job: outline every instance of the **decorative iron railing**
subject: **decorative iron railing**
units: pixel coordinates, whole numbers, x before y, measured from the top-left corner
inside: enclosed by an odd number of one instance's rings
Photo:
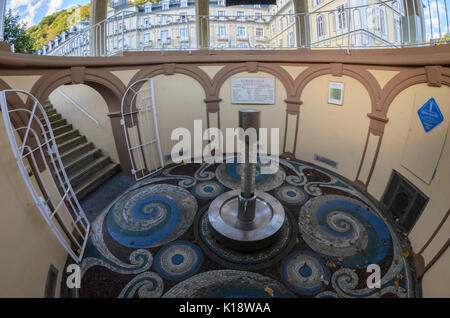
[[[415,6],[403,6],[401,1],[380,1],[373,4],[351,7],[345,4],[332,10],[322,10],[301,14],[282,14],[268,15],[257,13],[250,15],[218,15],[200,16],[166,13],[147,13],[143,15],[128,11],[123,11],[87,29],[74,34],[65,41],[46,52],[47,55],[65,56],[88,56],[92,55],[107,56],[123,51],[140,51],[193,50],[204,48],[213,50],[238,49],[343,49],[393,48],[445,44],[450,42],[449,6],[446,0],[423,0],[423,8],[417,11]],[[204,32],[196,32],[198,27]]]

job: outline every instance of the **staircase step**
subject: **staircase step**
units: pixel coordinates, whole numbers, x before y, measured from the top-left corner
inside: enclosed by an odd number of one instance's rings
[[[71,184],[74,188],[81,184],[87,178],[91,175],[95,174],[97,170],[101,169],[102,168],[112,162],[110,158],[106,156],[101,156],[90,163],[78,171],[73,175],[69,178]]]
[[[57,137],[64,133],[68,132],[72,130],[73,130],[73,126],[70,124],[65,124],[67,125],[60,126],[54,129],[53,128],[53,133],[55,137]],[[49,132],[47,135],[49,136]]]
[[[74,189],[76,195],[79,200],[81,200],[86,197],[86,195],[90,193],[107,180],[114,175],[120,170],[120,165],[115,163],[110,163],[93,174],[92,174],[81,183]]]
[[[87,143],[80,144],[64,152],[61,152],[60,154],[63,164],[66,164],[70,162],[76,158],[82,155],[90,150],[95,148],[93,143],[91,142],[85,142]]]
[[[62,119],[62,115],[60,114],[53,114],[55,115],[48,116],[48,119],[51,124],[54,122]],[[41,119],[42,122],[45,123],[44,119]]]
[[[83,154],[75,158],[71,161],[67,163],[63,163],[67,174],[69,177],[73,175],[78,171],[88,164],[101,156],[101,150],[97,148],[94,148]]]
[[[59,127],[67,124],[67,120],[65,119],[60,119],[62,120],[55,121],[51,123],[50,124],[53,130],[54,129],[55,129]],[[44,124],[44,129],[47,130],[47,125]]]
[[[86,137],[84,136],[78,136],[74,138],[69,140],[57,146],[60,153],[62,153],[66,152],[74,147],[87,142]]]
[[[58,145],[63,143],[80,135],[78,130],[73,130],[66,132],[56,137],[55,136],[55,140],[57,144]]]
[[[57,114],[57,113],[56,109],[51,109],[47,110],[46,108],[46,113],[48,117],[49,115],[49,117],[53,115]]]

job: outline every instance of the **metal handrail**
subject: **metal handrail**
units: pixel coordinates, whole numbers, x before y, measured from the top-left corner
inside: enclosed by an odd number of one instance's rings
[[[203,16],[166,12],[151,12],[143,14],[132,11],[122,11],[78,33],[75,37],[64,42],[52,50],[48,55],[68,55],[77,56],[88,55],[108,56],[121,51],[139,51],[194,50],[204,48],[207,43],[209,49],[242,49],[242,39],[238,38],[237,31],[238,26],[244,27],[249,41],[243,46],[248,49],[337,48],[345,49],[372,48],[390,48],[435,45],[436,41],[443,43],[450,43],[448,39],[442,37],[443,30],[450,31],[446,1],[443,5],[437,0],[423,0],[427,7],[423,13],[422,26],[412,25],[408,16],[418,14],[414,6],[414,12],[409,12],[408,5],[404,8],[395,6],[395,0],[380,0],[375,3],[346,7],[342,10],[334,9],[328,10],[320,9],[305,13],[288,13],[240,15],[213,15]],[[196,33],[193,29],[196,20],[202,25],[209,24],[209,39],[196,39]],[[316,27],[316,18],[320,15],[326,17],[324,24],[326,35],[313,38]],[[428,27],[422,38],[411,38],[411,27],[423,28]],[[217,35],[218,26],[226,26],[227,30],[225,36],[230,39],[224,48],[224,40]],[[440,23],[438,31],[433,30],[436,13]],[[337,26],[337,18],[343,19],[346,26],[342,29]],[[256,37],[256,30],[259,26],[263,28],[263,37]],[[445,16],[439,12],[439,5],[445,6]],[[271,24],[275,25],[277,32],[272,35]],[[283,21],[283,30],[279,30],[278,21]],[[308,34],[297,31],[303,29],[310,30]],[[300,38],[304,35],[312,40],[305,41]],[[165,32],[170,27],[177,28],[175,36],[175,29]],[[94,43],[85,43],[85,39],[95,41]],[[145,19],[151,19],[149,23],[144,25]],[[251,26],[255,35],[248,31]],[[384,27],[386,32],[379,32]],[[266,37],[267,41],[260,41]],[[433,3],[436,8],[432,10]]]
[[[98,126],[100,126],[100,122],[97,120],[88,112],[81,106],[66,94],[59,88],[56,88],[56,91],[60,94],[65,98],[80,111],[86,116],[90,119]]]

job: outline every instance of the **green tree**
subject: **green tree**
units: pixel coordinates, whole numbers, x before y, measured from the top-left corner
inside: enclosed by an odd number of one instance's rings
[[[33,40],[31,36],[26,32],[26,23],[19,23],[19,14],[13,15],[11,8],[5,16],[4,25],[5,28],[4,33],[4,37],[5,41],[14,45],[15,52],[22,53],[28,53],[32,51],[34,46]]]
[[[142,5],[148,2],[150,2],[155,3],[159,1],[160,0],[129,0],[128,2],[129,4]]]

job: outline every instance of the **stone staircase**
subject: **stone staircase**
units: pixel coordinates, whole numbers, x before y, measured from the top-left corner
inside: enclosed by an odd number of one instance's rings
[[[104,155],[100,149],[98,148],[84,136],[60,115],[48,100],[43,106],[47,114],[51,127],[53,131],[61,159],[71,184],[78,199],[81,200],[88,194],[114,175],[120,170],[120,166],[112,161],[110,157]],[[48,131],[44,119],[41,119],[45,130]]]

